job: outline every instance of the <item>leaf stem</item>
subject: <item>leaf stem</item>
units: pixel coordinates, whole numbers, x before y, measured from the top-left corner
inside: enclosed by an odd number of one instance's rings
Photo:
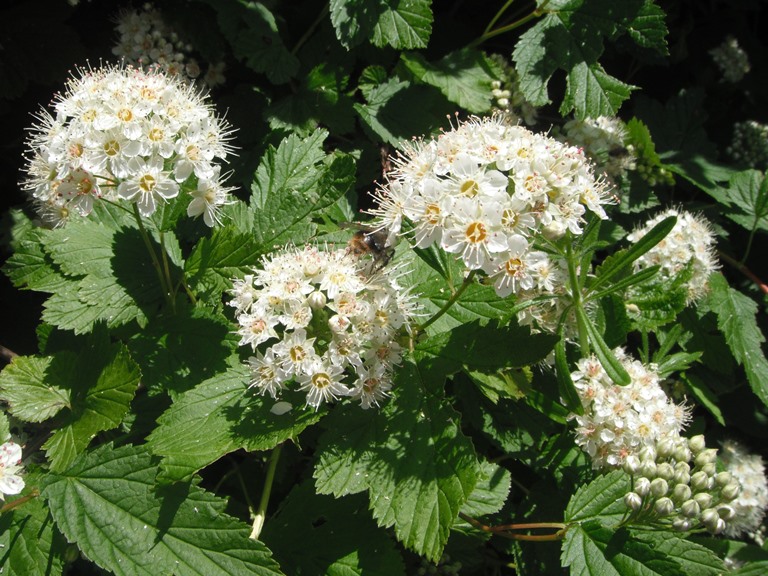
[[[39,490],[36,488],[32,488],[29,494],[26,495],[4,504],[0,510],[0,514],[7,512],[21,506],[31,499],[39,497]]]
[[[515,0],[507,0],[505,3],[494,16],[489,23],[483,32],[483,36],[484,35],[488,34],[493,27],[503,14],[511,5]]]
[[[282,445],[282,443],[273,449],[270,457],[264,486],[260,502],[254,518],[250,538],[256,540],[258,539],[265,522],[267,508],[275,475],[275,473]]]
[[[327,15],[329,12],[329,4],[327,1],[326,3],[318,16],[310,25],[305,32],[299,39],[291,51],[291,55],[296,55],[298,51],[311,36],[319,25]]]
[[[438,311],[424,323],[416,327],[415,331],[417,334],[422,332],[448,311],[453,304],[457,301],[469,285],[473,282],[476,271],[472,270],[466,277],[461,285]]]
[[[483,34],[468,45],[471,49],[494,37],[513,30],[523,25],[532,20],[541,16],[545,13],[544,9],[549,2],[549,0],[544,0],[540,6],[536,8],[529,14],[509,24],[500,27],[494,30],[486,30]],[[506,4],[502,9],[502,11],[506,9]]]
[[[768,294],[768,285],[756,275],[745,265],[729,255],[721,251],[718,251],[718,256],[726,262],[734,267],[748,278],[757,284],[758,287],[763,293]]]
[[[466,521],[476,528],[488,533],[504,537],[509,539],[527,541],[553,541],[562,540],[568,527],[565,523],[551,522],[510,524],[497,526],[488,526],[473,518],[464,513],[460,512],[459,517]],[[523,534],[517,534],[510,531],[517,530],[530,530],[533,529],[557,529],[555,533],[541,535]]]
[[[170,290],[166,283],[165,278],[163,274],[161,265],[156,253],[152,246],[148,233],[144,225],[138,210],[138,205],[134,203],[133,206],[133,213],[138,225],[142,237],[146,247],[150,255],[161,285],[161,287],[167,302],[171,302]]]

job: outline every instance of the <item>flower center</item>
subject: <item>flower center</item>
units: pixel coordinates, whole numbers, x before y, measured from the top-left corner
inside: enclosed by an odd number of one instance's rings
[[[522,261],[518,258],[511,258],[506,261],[504,265],[506,273],[511,276],[514,276],[521,271],[522,271],[523,265]]]
[[[465,181],[461,184],[460,189],[461,194],[470,198],[475,197],[479,192],[479,184],[474,180],[470,179]]]
[[[117,114],[117,116],[120,120],[124,122],[128,122],[132,120],[133,118],[133,114],[131,110],[126,108],[122,108],[124,109],[119,110]]]
[[[484,242],[487,237],[487,233],[485,225],[481,222],[471,222],[467,227],[465,233],[466,238],[468,242],[475,243],[479,243]]]
[[[431,225],[435,226],[439,224],[440,218],[440,207],[436,204],[432,203],[425,206],[425,218],[427,222]]]
[[[303,347],[299,345],[290,348],[289,355],[293,363],[298,363],[302,361],[306,358],[307,354]]]
[[[153,190],[157,183],[155,177],[149,174],[145,174],[140,178],[139,183],[140,188],[145,192],[149,193]]]
[[[331,385],[331,380],[327,373],[320,372],[313,375],[311,379],[312,385],[319,389],[322,389]]]
[[[106,155],[112,157],[117,155],[120,150],[120,146],[119,142],[115,140],[110,140],[112,141],[105,142],[103,146],[104,151]]]
[[[155,127],[150,130],[148,135],[149,139],[155,142],[161,142],[164,138],[164,132],[160,127]]]

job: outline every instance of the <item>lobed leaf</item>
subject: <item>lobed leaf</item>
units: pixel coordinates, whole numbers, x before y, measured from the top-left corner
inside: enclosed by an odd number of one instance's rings
[[[8,403],[8,409],[15,417],[28,422],[41,422],[54,416],[65,407],[71,407],[73,380],[76,376],[76,358],[74,353],[64,352],[48,357],[32,357],[24,356],[16,357],[0,374],[0,399]]]

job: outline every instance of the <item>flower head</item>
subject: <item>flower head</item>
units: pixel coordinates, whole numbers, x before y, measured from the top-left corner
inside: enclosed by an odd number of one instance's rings
[[[728,36],[721,44],[709,51],[710,54],[723,76],[722,80],[731,83],[735,83],[741,80],[750,70],[750,65],[748,56],[738,43],[737,39],[732,36]]]
[[[398,286],[389,268],[364,277],[365,263],[351,256],[347,250],[320,251],[312,247],[299,249],[289,247],[278,253],[264,258],[261,269],[234,282],[230,304],[237,312],[241,345],[249,345],[256,355],[247,362],[251,368],[251,386],[277,399],[284,389],[292,387],[306,393],[306,404],[315,408],[349,395],[366,408],[377,405],[387,396],[392,384],[392,374],[401,357],[400,347],[395,340],[406,327],[415,309],[411,297]]]
[[[723,443],[720,458],[726,469],[739,484],[741,488],[739,495],[731,504],[735,512],[735,516],[726,527],[725,534],[730,537],[734,537],[744,534],[754,534],[761,524],[768,506],[768,480],[765,474],[765,465],[760,455],[748,453],[739,443],[729,440]]]
[[[18,475],[24,467],[21,465],[22,451],[20,445],[10,441],[0,445],[0,500],[5,495],[12,495],[19,494],[23,489],[25,485],[24,480]]]
[[[677,222],[671,232],[658,244],[636,261],[634,265],[636,271],[656,265],[661,267],[658,277],[662,283],[672,281],[690,267],[690,277],[687,283],[688,302],[695,302],[704,296],[708,289],[708,281],[712,272],[718,268],[714,250],[716,240],[709,223],[703,216],[697,216],[681,210],[671,208],[654,217],[645,224],[628,235],[630,242],[637,242],[643,237],[657,224],[669,216],[677,216]]]
[[[225,121],[215,117],[212,108],[195,89],[157,70],[143,71],[128,67],[106,67],[93,70],[82,70],[68,82],[66,91],[55,99],[53,114],[42,110],[28,140],[29,154],[23,187],[31,196],[43,218],[53,224],[60,224],[73,212],[88,216],[98,198],[134,203],[143,217],[152,215],[160,205],[181,196],[188,204],[187,215],[202,216],[207,225],[212,226],[219,221],[219,210],[228,200],[229,188],[223,187],[217,160],[223,160],[232,151],[228,141],[231,129]]]
[[[607,184],[594,176],[591,165],[581,150],[519,126],[508,125],[498,116],[490,118],[473,118],[431,140],[422,140],[404,144],[402,153],[394,160],[395,168],[387,185],[377,192],[379,205],[370,212],[376,216],[377,227],[387,230],[390,238],[402,232],[403,222],[407,220],[416,245],[423,248],[436,244],[447,252],[455,254],[469,270],[482,270],[491,277],[499,295],[517,294],[533,287],[536,281],[531,272],[547,255],[536,246],[543,235],[554,241],[568,233],[581,234],[585,211],[590,210],[601,218],[607,218],[602,206],[608,202]]]

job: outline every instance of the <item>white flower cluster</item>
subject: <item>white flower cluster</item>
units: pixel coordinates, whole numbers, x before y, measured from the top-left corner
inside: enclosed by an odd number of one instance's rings
[[[750,119],[750,121],[740,122],[734,125],[732,141],[727,150],[728,155],[740,165],[761,170],[768,170],[768,125]]]
[[[21,464],[22,454],[22,450],[19,445],[9,440],[0,446],[0,500],[4,499],[4,495],[12,495],[19,494],[23,489],[25,485],[24,481],[19,475],[23,467]]]
[[[457,254],[469,270],[483,270],[491,279],[498,295],[504,296],[538,288],[547,291],[553,281],[549,256],[535,245],[541,234],[554,241],[567,233],[581,234],[585,211],[589,209],[601,218],[607,218],[603,206],[609,199],[605,183],[595,178],[592,168],[582,151],[521,127],[506,125],[499,117],[471,119],[434,139],[406,143],[386,186],[378,191],[379,206],[371,211],[377,218],[377,226],[389,231],[390,239],[402,232],[404,222],[417,247],[424,248],[436,244],[448,253]]]
[[[325,402],[348,396],[358,400],[365,409],[378,404],[391,390],[393,367],[401,361],[401,348],[395,339],[406,329],[415,307],[411,297],[399,288],[389,268],[368,276],[361,275],[365,263],[352,257],[348,250],[320,251],[312,247],[300,249],[288,248],[263,260],[263,269],[234,282],[233,299],[229,304],[235,308],[239,325],[240,345],[250,345],[256,355],[249,359],[252,386],[276,399],[290,383],[297,383],[299,390],[306,392],[306,404],[316,408]]]
[[[739,45],[737,39],[732,36],[728,36],[719,46],[710,50],[709,52],[720,71],[723,75],[723,80],[730,83],[735,83],[741,80],[750,70],[750,65],[748,57],[746,53]]]
[[[140,68],[155,66],[172,76],[178,76],[192,81],[200,77],[201,71],[199,63],[190,54],[193,50],[192,46],[182,41],[174,30],[166,24],[161,13],[150,3],[145,3],[140,12],[134,9],[121,11],[117,18],[116,30],[120,36],[112,52],[117,56],[124,58],[125,62]],[[202,80],[209,88],[224,83],[224,62],[209,66]]]
[[[689,438],[665,439],[656,446],[643,449],[639,455],[627,458],[622,468],[632,476],[632,491],[624,495],[624,502],[632,512],[631,522],[658,524],[670,527],[678,531],[689,531],[702,526],[712,534],[724,533],[737,516],[732,502],[738,497],[740,490],[739,482],[728,472],[717,472],[717,449],[706,448],[706,442],[703,434]]]
[[[142,216],[151,216],[160,204],[177,197],[182,190],[189,199],[187,214],[192,217],[202,215],[208,227],[218,223],[220,207],[228,202],[230,188],[224,187],[218,159],[224,159],[232,149],[228,142],[232,129],[225,121],[215,116],[213,109],[194,88],[158,71],[145,72],[128,67],[105,67],[84,72],[69,80],[66,92],[54,100],[54,116],[44,109],[38,114],[39,124],[33,125],[28,144],[31,153],[27,160],[27,176],[22,186],[33,198],[43,219],[54,225],[62,223],[73,209],[85,216],[90,213],[97,198],[135,203]]]
[[[708,221],[702,216],[697,216],[681,210],[671,208],[654,217],[645,224],[628,235],[628,241],[637,242],[642,238],[657,224],[669,216],[677,216],[677,223],[670,233],[658,244],[634,262],[635,272],[656,265],[662,266],[656,279],[663,284],[675,280],[683,271],[691,275],[687,283],[689,303],[699,300],[707,293],[710,274],[718,268],[715,252],[715,236]]]
[[[626,126],[620,118],[602,116],[595,118],[587,118],[583,120],[571,119],[563,127],[563,139],[570,144],[582,148],[587,156],[596,164],[597,169],[603,172],[612,179],[623,177],[627,172],[636,169],[636,157],[632,146],[626,144],[627,134]]]
[[[735,509],[735,516],[727,525],[725,532],[727,537],[737,537],[744,534],[748,534],[754,537],[764,518],[768,501],[768,479],[766,479],[764,462],[759,455],[750,453],[736,442],[730,440],[723,442],[720,458],[726,469],[741,486],[741,491],[737,499],[730,504]]]
[[[613,352],[631,377],[631,384],[621,387],[612,381],[596,357],[584,358],[577,363],[577,370],[572,373],[572,378],[584,408],[584,414],[571,416],[577,421],[576,443],[590,455],[595,469],[609,468],[621,466],[629,457],[636,458],[643,449],[655,449],[661,441],[676,441],[689,418],[688,409],[683,405],[677,405],[670,401],[660,385],[660,379],[653,366],[647,367],[640,362],[629,357],[623,349],[617,348]]]

